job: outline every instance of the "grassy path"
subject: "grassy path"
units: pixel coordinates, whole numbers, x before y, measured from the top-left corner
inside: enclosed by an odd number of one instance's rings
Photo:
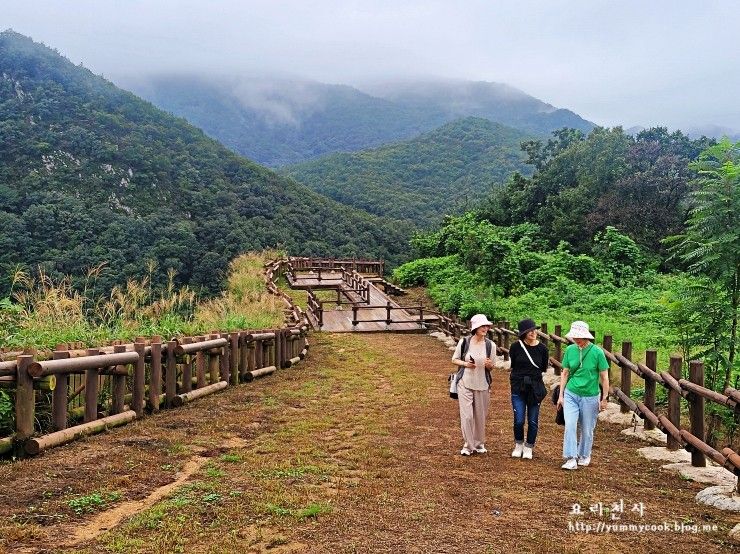
[[[456,403],[446,397],[444,378],[450,366],[448,349],[430,337],[414,335],[344,335],[314,335],[310,356],[304,364],[198,402],[50,452],[38,458],[0,466],[0,550],[16,553],[62,552],[67,553],[128,552],[154,553],[339,552],[603,552],[726,552],[734,547],[725,537],[739,517],[695,504],[693,497],[702,487],[661,471],[658,463],[638,459],[636,442],[603,423],[597,430],[593,466],[574,473],[559,470],[562,432],[552,421],[552,406],[544,406],[534,461],[511,460],[511,413],[506,372],[496,371],[488,431],[489,454],[467,458],[459,456],[460,438]],[[589,534],[569,531],[569,522],[716,525],[718,532],[628,532]],[[607,506],[622,499],[626,507],[620,521],[588,513],[588,506],[600,502]],[[587,515],[569,516],[574,503],[580,503]],[[645,507],[643,517],[629,509],[641,501]]]

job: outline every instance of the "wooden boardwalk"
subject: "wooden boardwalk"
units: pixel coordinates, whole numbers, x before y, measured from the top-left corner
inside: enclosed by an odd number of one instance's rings
[[[323,323],[320,327],[320,331],[335,332],[426,332],[426,326],[421,324],[418,315],[414,315],[403,309],[399,309],[400,305],[391,299],[374,284],[370,281],[369,288],[369,303],[362,303],[359,295],[350,289],[341,279],[341,273],[335,273],[338,277],[334,280],[334,274],[327,273],[322,275],[322,281],[318,280],[315,274],[297,274],[291,283],[292,287],[298,289],[316,288],[340,290],[344,297],[356,302],[358,324],[353,326],[353,306],[347,304],[328,309],[331,303],[326,304],[327,308],[323,309]],[[392,323],[386,324],[387,312],[386,306],[389,302],[393,309],[391,313]],[[309,311],[310,320],[314,326],[318,327],[317,322]],[[364,320],[384,320],[382,321],[362,321]]]
[[[341,307],[344,309],[325,310],[323,314],[323,322],[322,331],[335,332],[377,332],[382,331],[405,332],[426,332],[426,328],[419,325],[419,317],[411,314],[405,310],[397,309],[392,310],[392,323],[361,321],[366,320],[385,319],[387,315],[386,305],[389,301],[392,307],[398,308],[399,304],[393,301],[374,285],[370,284],[370,306],[378,307],[359,307],[357,311],[359,323],[355,326],[352,325],[353,311],[351,307]]]

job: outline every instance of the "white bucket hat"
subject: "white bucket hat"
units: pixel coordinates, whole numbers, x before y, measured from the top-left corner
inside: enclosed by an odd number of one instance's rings
[[[471,332],[474,332],[478,328],[485,325],[494,326],[487,318],[484,314],[476,314],[471,318],[470,323]]]
[[[571,325],[569,332],[565,336],[566,338],[573,339],[579,338],[582,339],[594,339],[593,335],[590,333],[588,324],[583,321],[574,321]]]

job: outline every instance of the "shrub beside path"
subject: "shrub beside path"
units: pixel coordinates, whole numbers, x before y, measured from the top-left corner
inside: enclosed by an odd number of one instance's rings
[[[445,377],[451,368],[449,350],[438,341],[425,335],[357,334],[313,334],[310,356],[299,366],[188,405],[49,452],[39,457],[0,466],[0,550],[16,553],[181,552],[237,553],[246,552],[633,552],[725,552],[738,546],[726,536],[739,517],[695,503],[694,496],[703,487],[660,470],[659,463],[640,459],[635,451],[641,444],[619,433],[619,427],[598,424],[592,466],[571,473],[560,470],[562,430],[553,423],[553,406],[544,404],[534,461],[511,459],[511,414],[507,371],[496,371],[488,427],[488,454],[462,458],[456,402],[447,398]],[[648,530],[590,533],[574,530],[580,525],[644,525]],[[621,500],[625,507],[619,519],[590,512],[589,507],[601,503],[606,510]],[[582,516],[571,515],[574,503],[581,505]],[[668,522],[669,531],[649,530]],[[702,531],[702,525],[716,525],[717,531]],[[643,515],[631,509],[642,502]]]

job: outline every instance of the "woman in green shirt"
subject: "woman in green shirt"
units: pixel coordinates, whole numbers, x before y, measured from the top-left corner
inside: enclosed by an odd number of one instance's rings
[[[558,407],[563,406],[565,422],[565,430],[563,448],[563,456],[566,460],[562,469],[573,470],[590,464],[593,439],[598,413],[606,407],[609,389],[608,369],[609,365],[603,350],[590,341],[594,338],[589,329],[588,324],[582,321],[576,321],[571,324],[571,329],[565,336],[575,342],[567,347],[563,357]],[[580,427],[580,438],[577,437],[577,428]]]

